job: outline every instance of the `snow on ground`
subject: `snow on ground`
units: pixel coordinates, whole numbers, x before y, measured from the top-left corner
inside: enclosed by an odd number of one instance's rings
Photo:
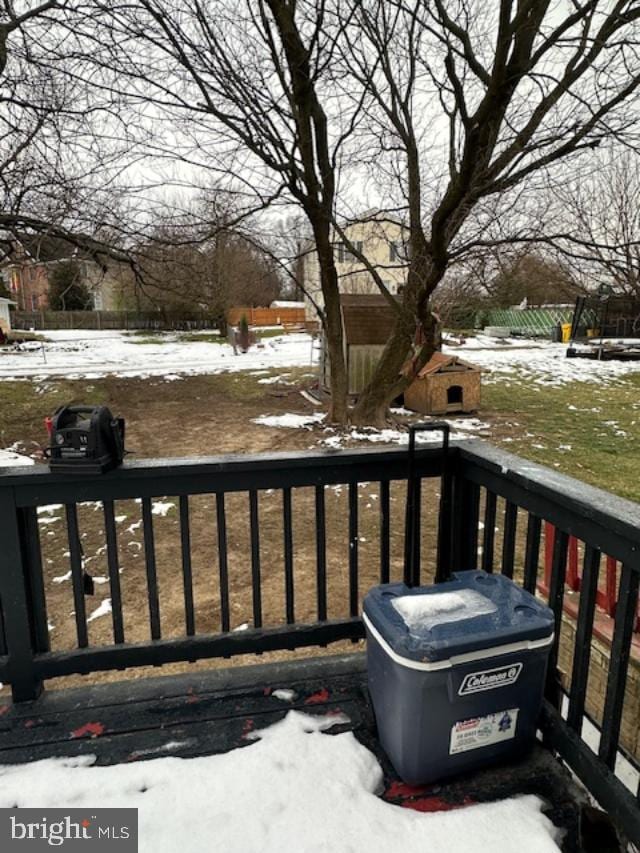
[[[291,413],[287,413],[282,415],[263,415],[253,419],[254,423],[264,426],[282,428],[312,428],[313,424],[321,422],[326,417],[324,413],[299,414]]]
[[[255,744],[220,755],[188,759],[171,756],[112,766],[92,767],[93,757],[56,758],[27,764],[0,767],[0,807],[138,808],[140,853],[207,853],[211,851],[276,853],[294,849],[303,853],[346,851],[353,853],[469,853],[557,853],[559,833],[541,812],[542,801],[531,795],[444,812],[422,813],[387,803],[375,796],[382,784],[382,771],[375,757],[350,732],[328,737],[321,730],[345,720],[337,716],[313,717],[292,711],[280,722],[255,734]]]
[[[363,442],[407,445],[409,441],[409,433],[405,430],[389,428],[379,429],[366,427],[356,428],[344,431],[338,431],[331,427],[326,427],[324,431],[329,434],[319,441],[320,446],[337,450],[345,446],[346,440],[353,440]],[[451,427],[451,438],[458,439],[473,437],[482,437],[488,434],[490,430],[490,425],[476,418],[465,418],[451,419],[439,418],[438,420],[446,421]],[[416,434],[416,443],[442,443],[442,432],[435,431]],[[415,416],[414,412],[406,411],[406,414]],[[404,410],[395,409],[391,411],[397,413]]]
[[[574,381],[594,382],[601,384],[617,380],[630,373],[640,372],[640,363],[631,361],[599,361],[582,358],[567,359],[566,355],[567,345],[537,340],[517,339],[494,339],[479,335],[473,338],[468,338],[462,346],[444,346],[443,351],[448,354],[458,356],[490,371],[481,379],[485,383],[503,381],[511,376],[529,381],[532,386],[561,386]]]
[[[24,344],[20,351],[13,349],[0,351],[0,379],[36,378],[39,382],[54,377],[97,378],[110,374],[128,377],[161,376],[172,382],[186,375],[249,371],[255,376],[278,368],[311,366],[317,359],[318,351],[309,335],[302,333],[290,334],[267,339],[244,354],[234,355],[232,347],[225,343],[181,339],[177,333],[149,334],[154,338],[161,337],[161,343],[143,343],[144,337],[121,331],[58,330],[41,333],[49,340],[43,344],[37,342]],[[445,344],[444,351],[475,363],[489,371],[482,379],[487,383],[507,380],[511,377],[528,380],[533,386],[562,385],[572,381],[609,382],[640,370],[639,363],[612,360],[603,362],[586,359],[566,359],[566,344],[555,344],[542,340],[510,339],[493,339],[481,334],[467,339],[461,346]],[[286,381],[287,373],[259,380],[263,385]]]
[[[110,598],[105,598],[101,603],[87,618],[88,623],[93,621],[112,612],[112,603]]]
[[[98,378],[110,374],[126,377],[168,376],[173,380],[185,375],[205,374],[297,366],[310,366],[312,362],[312,337],[306,334],[290,334],[266,339],[262,344],[252,347],[248,353],[234,355],[232,347],[225,343],[185,340],[174,334],[163,334],[161,343],[143,343],[144,338],[117,331],[104,332],[68,330],[42,332],[49,342],[23,345],[21,349],[0,350],[0,379],[19,379],[34,378],[40,380],[58,376],[73,378]]]

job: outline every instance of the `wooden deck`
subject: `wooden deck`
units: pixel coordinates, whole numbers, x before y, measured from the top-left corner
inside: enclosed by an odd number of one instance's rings
[[[583,849],[579,843],[580,809],[587,799],[552,753],[537,745],[525,759],[458,778],[441,784],[414,788],[401,783],[376,740],[375,722],[368,698],[364,655],[356,654],[277,664],[267,664],[57,691],[48,691],[38,700],[17,705],[0,705],[0,764],[19,763],[57,756],[96,755],[96,763],[102,765],[151,759],[169,755],[187,758],[218,753],[250,745],[249,733],[279,721],[291,708],[309,714],[347,715],[350,723],[338,722],[329,733],[352,730],[357,738],[377,755],[384,769],[384,789],[380,795],[391,803],[425,812],[444,810],[526,793],[538,794],[549,803],[548,816],[567,830],[562,850],[575,851]],[[292,702],[275,697],[274,690],[287,688],[296,692]]]

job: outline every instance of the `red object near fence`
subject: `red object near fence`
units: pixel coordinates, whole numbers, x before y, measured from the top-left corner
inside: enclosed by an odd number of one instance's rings
[[[617,601],[617,570],[618,566],[616,559],[606,555],[604,589],[599,584],[596,594],[596,604],[610,616],[614,618]],[[581,573],[579,565],[578,541],[576,537],[570,536],[568,544],[566,585],[570,590],[579,592],[581,585]],[[555,526],[545,521],[545,550],[544,581],[538,585],[542,592],[548,594],[550,583],[552,568],[555,537]],[[634,631],[640,633],[640,603]]]

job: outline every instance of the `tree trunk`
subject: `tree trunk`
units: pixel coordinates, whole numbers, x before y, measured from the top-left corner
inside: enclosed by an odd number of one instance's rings
[[[330,238],[329,217],[319,217],[319,221],[314,223],[314,233],[319,264],[324,304],[323,326],[330,365],[330,386],[331,400],[328,416],[329,422],[341,425],[347,424],[349,418],[348,401],[348,379],[344,353],[342,321],[340,306],[340,297],[334,259],[334,250]]]
[[[413,350],[414,334],[408,334],[406,324],[398,319],[369,383],[360,396],[353,413],[352,420],[357,425],[365,426],[384,427],[388,420],[390,403],[410,385],[417,373],[431,357],[436,348],[436,325],[433,321],[422,324],[425,338],[418,351],[414,355]],[[407,371],[402,370],[407,364]],[[411,356],[411,363],[407,363]]]
[[[369,382],[360,395],[352,416],[353,423],[363,426],[382,427],[388,421],[390,403],[405,390],[436,349],[437,324],[429,305],[428,298],[444,275],[444,266],[435,264],[425,244],[423,232],[413,232],[412,261],[409,267],[401,314],[395,322],[392,332]],[[422,332],[420,344],[416,345],[416,332],[419,328]]]

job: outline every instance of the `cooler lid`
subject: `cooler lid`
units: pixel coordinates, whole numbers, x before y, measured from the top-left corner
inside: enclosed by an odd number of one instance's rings
[[[431,662],[448,660],[452,657],[510,644],[550,638],[554,630],[554,618],[551,609],[508,578],[479,571],[465,571],[452,574],[451,580],[436,585],[410,588],[403,583],[381,585],[370,590],[364,598],[364,612],[369,622],[390,648],[400,657],[413,661]]]

